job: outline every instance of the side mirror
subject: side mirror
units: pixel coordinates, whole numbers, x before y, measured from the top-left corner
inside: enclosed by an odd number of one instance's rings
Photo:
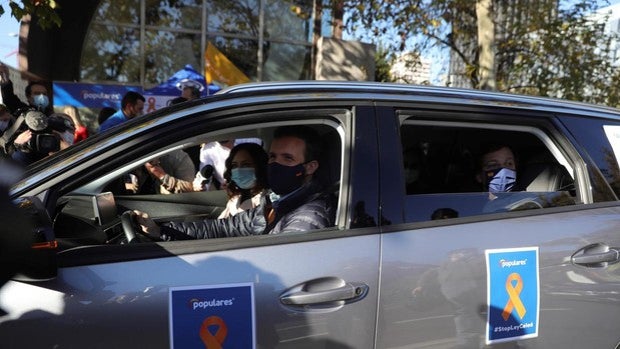
[[[17,273],[11,279],[22,281],[39,281],[48,280],[56,277],[57,273],[57,251],[58,245],[55,238],[51,220],[41,201],[36,197],[24,197],[14,201],[16,208],[13,216],[6,228],[13,230],[11,236],[15,240],[12,245],[19,246],[16,250],[11,253],[12,263]]]

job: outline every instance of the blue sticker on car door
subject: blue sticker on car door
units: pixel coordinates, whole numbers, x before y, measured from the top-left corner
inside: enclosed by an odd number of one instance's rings
[[[171,287],[169,291],[169,307],[170,341],[171,348],[202,348],[209,349],[232,348],[255,348],[255,338],[254,289],[252,283],[177,287]]]
[[[487,270],[487,317],[486,340],[487,344],[537,337],[538,333],[539,307],[539,280],[538,247],[528,247],[524,248],[494,249],[485,251]]]

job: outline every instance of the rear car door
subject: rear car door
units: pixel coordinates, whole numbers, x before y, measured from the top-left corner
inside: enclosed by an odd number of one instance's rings
[[[573,347],[615,348],[620,340],[618,324],[613,319],[618,310],[618,259],[620,207],[607,181],[585,150],[560,121],[568,116],[493,105],[422,105],[379,108],[382,179],[398,172],[397,180],[381,180],[381,202],[388,224],[382,227],[382,260],[379,308],[378,348],[479,348],[489,346],[538,348]],[[490,195],[478,182],[480,145],[488,141],[510,143],[517,156],[517,183],[523,181],[521,191]],[[603,139],[602,128],[590,124],[590,118],[579,118],[582,139],[598,130]],[[617,163],[604,165],[612,171],[618,171]],[[396,155],[387,149],[399,149]],[[612,149],[607,142],[604,149]]]
[[[209,106],[218,112],[215,116],[205,107],[184,118],[149,122],[134,129],[141,134],[130,141],[118,143],[134,148],[125,150],[111,147],[96,158],[78,164],[67,178],[55,180],[56,185],[41,192],[41,197],[54,198],[65,195],[59,191],[77,182],[84,183],[81,194],[98,183],[90,171],[98,176],[146,157],[153,147],[165,147],[169,144],[181,144],[194,133],[204,132],[205,137],[228,132],[253,132],[264,127],[288,124],[308,124],[325,128],[334,127],[340,144],[332,149],[342,160],[334,165],[338,174],[334,186],[339,197],[336,227],[298,234],[120,245],[86,245],[66,249],[57,256],[58,274],[54,279],[34,282],[10,281],[0,292],[0,307],[8,313],[0,318],[0,333],[7,348],[43,347],[110,348],[133,347],[208,347],[313,348],[328,347],[373,348],[378,290],[379,236],[376,224],[378,201],[375,131],[373,109],[344,102],[280,100],[276,105],[261,99],[260,105],[250,105],[246,100],[243,108],[211,102]],[[162,218],[175,210],[167,209],[159,217],[152,211],[154,218]],[[143,209],[148,208],[148,201],[138,201]],[[106,157],[115,156],[113,163],[105,162]],[[131,205],[131,200],[125,200],[123,205]],[[366,223],[359,224],[362,216]]]

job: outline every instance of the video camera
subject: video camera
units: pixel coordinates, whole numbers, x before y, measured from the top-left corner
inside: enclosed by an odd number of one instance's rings
[[[46,154],[52,152],[60,151],[60,137],[55,131],[62,133],[69,131],[73,132],[73,126],[70,121],[60,116],[52,115],[48,117],[42,112],[35,110],[27,110],[22,112],[24,123],[27,128],[23,128],[21,132],[29,129],[32,133],[32,138],[24,145],[27,151]]]

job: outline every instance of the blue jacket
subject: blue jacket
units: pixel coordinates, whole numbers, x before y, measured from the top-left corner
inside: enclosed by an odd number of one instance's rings
[[[128,120],[121,109],[117,111],[113,114],[105,121],[99,126],[99,132],[102,132],[108,129],[118,125]]]

